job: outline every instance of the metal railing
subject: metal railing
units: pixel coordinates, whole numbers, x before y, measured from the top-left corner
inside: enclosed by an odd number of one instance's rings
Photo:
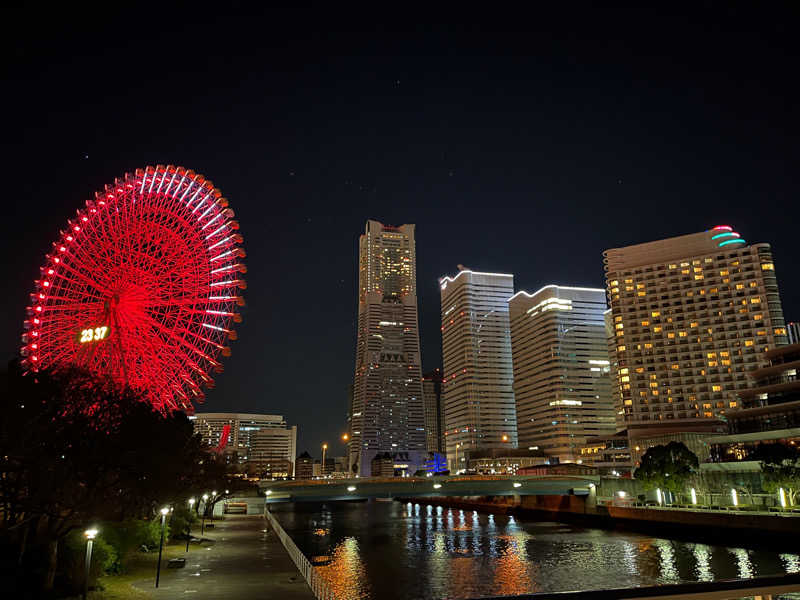
[[[291,538],[285,531],[277,520],[267,507],[265,507],[265,517],[269,523],[299,571],[318,600],[336,600],[336,596],[333,592],[328,584],[311,563],[299,549]]]

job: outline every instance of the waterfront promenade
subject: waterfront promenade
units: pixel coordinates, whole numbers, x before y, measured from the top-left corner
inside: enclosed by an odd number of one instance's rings
[[[135,583],[135,587],[153,598],[167,600],[193,598],[207,600],[235,600],[277,598],[284,600],[313,600],[314,596],[282,545],[261,515],[247,516],[227,516],[224,521],[214,521],[215,529],[207,530],[205,536],[208,542],[191,545],[185,567],[181,569],[167,569],[163,563],[161,585],[155,590],[151,579]]]

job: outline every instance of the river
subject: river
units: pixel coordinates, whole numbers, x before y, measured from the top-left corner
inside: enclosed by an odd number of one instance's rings
[[[598,589],[737,578],[800,572],[800,554],[760,549],[694,543],[628,532],[588,528],[562,523],[533,521],[515,517],[408,503],[374,501],[358,503],[294,504],[270,506],[286,531],[329,583],[340,599],[353,600],[476,598],[483,596]]]

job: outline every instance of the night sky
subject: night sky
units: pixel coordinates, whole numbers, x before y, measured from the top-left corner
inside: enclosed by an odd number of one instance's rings
[[[202,410],[279,413],[301,430],[298,448],[317,455],[324,439],[339,456],[355,350],[357,299],[357,239],[369,217],[388,224],[417,223],[417,267],[424,369],[441,366],[438,276],[455,273],[458,262],[474,269],[514,273],[516,289],[534,291],[546,283],[603,286],[602,250],[732,224],[750,242],[772,242],[786,320],[800,320],[798,219],[800,112],[797,107],[798,13],[779,3],[691,3],[683,14],[669,2],[657,9],[604,7],[570,3],[563,13],[443,14],[450,20],[474,19],[475,25],[410,25],[396,19],[414,16],[412,6],[385,5],[399,14],[369,25],[307,6],[294,15],[267,4],[232,15],[194,3],[179,7],[111,3],[105,12],[83,11],[70,4],[53,12],[40,5],[5,15],[2,63],[4,218],[0,224],[6,289],[0,304],[0,349],[7,361],[17,352],[27,298],[46,252],[65,223],[93,192],[123,173],[150,164],[179,164],[207,175],[231,201],[245,239],[248,289],[239,338]]]

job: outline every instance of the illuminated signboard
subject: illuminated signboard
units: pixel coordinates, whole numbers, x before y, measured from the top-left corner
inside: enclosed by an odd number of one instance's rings
[[[99,326],[94,328],[88,328],[81,330],[78,339],[79,343],[83,344],[101,341],[108,338],[110,334],[110,326]]]

